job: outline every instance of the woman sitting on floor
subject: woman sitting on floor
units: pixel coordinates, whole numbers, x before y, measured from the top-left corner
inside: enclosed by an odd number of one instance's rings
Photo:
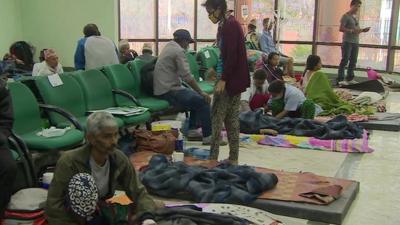
[[[267,110],[271,110],[273,116],[279,119],[286,117],[312,119],[322,111],[319,106],[315,104],[312,100],[306,98],[301,90],[291,85],[287,84],[280,80],[276,80],[269,84],[268,90],[272,97],[268,102]]]
[[[270,83],[276,80],[281,80],[283,81],[284,72],[279,68],[280,60],[280,56],[277,52],[273,52],[269,54],[267,58],[263,57],[257,62],[256,66],[256,70],[259,69],[264,69],[267,73],[267,79],[269,83]]]
[[[322,69],[322,62],[320,57],[317,55],[309,55],[306,62],[306,66],[301,82],[301,89],[304,91],[310,79],[314,74],[316,72]]]
[[[241,112],[251,111],[252,110],[253,111],[259,108],[264,108],[269,100],[270,96],[268,92],[268,82],[266,81],[267,75],[265,70],[261,69],[260,69],[256,71],[255,71],[252,77],[251,81],[251,85],[245,92],[241,94]]]
[[[363,114],[370,114],[368,107],[357,108],[352,104],[348,102],[341,100],[332,87],[330,81],[326,75],[320,70],[322,67],[322,63],[320,57],[316,55],[310,55],[307,59],[307,64],[302,83],[302,88],[306,97],[322,107],[323,111],[320,115],[335,115],[344,114],[349,115],[354,113]]]

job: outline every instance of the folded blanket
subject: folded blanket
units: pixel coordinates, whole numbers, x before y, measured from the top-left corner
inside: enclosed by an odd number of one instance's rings
[[[308,137],[313,137],[324,140],[349,139],[362,138],[363,130],[359,125],[348,122],[345,116],[339,116],[325,123],[320,123],[313,120],[309,120],[300,118],[289,118],[277,119],[263,114],[262,110],[245,112],[240,114],[240,132],[247,134],[259,134],[261,129],[270,129],[275,130],[280,134]]]
[[[149,192],[164,197],[175,198],[180,195],[184,197],[189,197],[196,202],[237,203],[245,204],[254,201],[263,192],[274,188],[278,182],[277,177],[271,173],[259,173],[255,172],[254,168],[246,166],[237,166],[226,164],[221,164],[211,169],[197,166],[190,166],[182,162],[172,163],[163,155],[154,155],[150,161],[148,167],[144,169],[141,173],[142,182],[146,187]]]
[[[353,181],[334,178],[318,176],[312,173],[296,173],[281,171],[277,171],[264,168],[257,168],[256,171],[267,173],[273,173],[278,176],[279,182],[274,189],[263,193],[258,199],[265,199],[295,202],[301,202],[319,205],[328,205],[340,197],[343,191],[347,190],[349,186],[355,182]]]

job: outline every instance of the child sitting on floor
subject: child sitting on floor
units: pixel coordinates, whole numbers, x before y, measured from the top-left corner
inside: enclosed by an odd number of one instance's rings
[[[322,111],[320,107],[311,100],[307,99],[301,90],[291,85],[287,84],[280,80],[276,80],[269,84],[268,90],[272,97],[268,102],[267,110],[271,110],[273,116],[279,119],[286,117],[303,118],[308,119],[312,119]]]
[[[256,110],[256,109],[265,107],[270,97],[269,93],[268,92],[268,82],[266,81],[267,75],[266,71],[262,69],[258,69],[260,70],[255,71],[252,77],[251,83],[251,87],[247,88],[246,92],[242,93],[241,98],[241,112],[244,112],[252,110]]]

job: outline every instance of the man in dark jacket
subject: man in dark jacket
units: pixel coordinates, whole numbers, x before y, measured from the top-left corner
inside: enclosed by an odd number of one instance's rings
[[[0,221],[3,217],[3,215],[11,196],[17,168],[7,144],[7,140],[11,133],[13,122],[13,115],[11,99],[9,92],[6,87],[6,83],[4,79],[0,77],[0,217]],[[2,71],[0,71],[0,76],[1,76]]]

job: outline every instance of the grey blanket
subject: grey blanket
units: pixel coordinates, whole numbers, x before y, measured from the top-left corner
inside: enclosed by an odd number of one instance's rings
[[[162,197],[188,199],[198,202],[215,203],[233,203],[244,204],[252,202],[262,193],[275,187],[278,181],[277,175],[273,174],[257,173],[252,167],[244,166],[237,166],[226,164],[222,164],[212,169],[196,166],[190,166],[180,162],[176,163],[172,163],[167,160],[166,156],[162,155],[157,155],[152,157],[148,167],[141,172],[141,176],[142,182],[150,193],[155,194]]]
[[[298,118],[287,118],[279,119],[263,114],[262,110],[245,112],[240,114],[240,132],[248,134],[258,134],[261,129],[270,129],[275,130],[280,134],[284,134],[298,136],[314,137],[320,139],[328,140],[345,139],[351,139],[362,138],[363,130],[361,126],[347,121],[346,116],[338,116],[326,123],[320,123],[313,120]]]

